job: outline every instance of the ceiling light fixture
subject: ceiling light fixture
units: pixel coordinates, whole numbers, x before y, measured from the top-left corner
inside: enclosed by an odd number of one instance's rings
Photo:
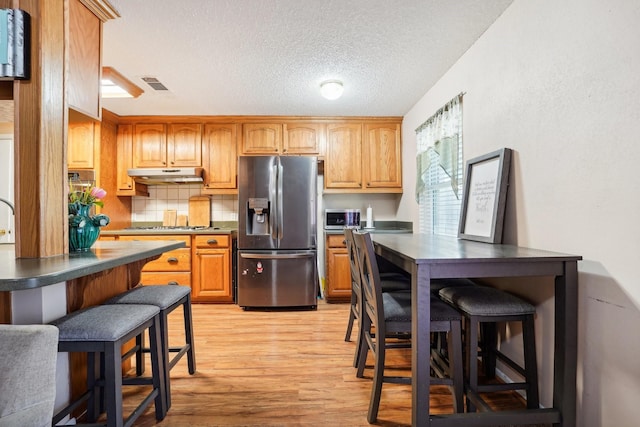
[[[102,98],[136,98],[141,95],[144,91],[129,80],[113,68],[111,67],[103,67],[102,69],[101,90]]]
[[[334,100],[339,98],[342,94],[344,89],[341,81],[337,80],[329,80],[321,83],[320,88],[321,95],[325,98],[329,100]]]

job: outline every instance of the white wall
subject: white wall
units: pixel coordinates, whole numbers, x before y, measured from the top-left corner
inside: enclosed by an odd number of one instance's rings
[[[640,179],[637,172],[640,159],[640,3],[636,0],[537,0],[516,0],[498,20],[407,114],[403,124],[405,192],[400,202],[399,219],[417,222],[417,207],[412,193],[414,188],[415,128],[458,92],[466,92],[463,101],[463,131],[465,160],[505,146],[515,150],[506,218],[505,243],[583,255],[584,260],[579,263],[578,425],[584,427],[637,426],[637,407],[640,390],[640,275],[637,269],[640,258]],[[550,281],[531,281],[532,289],[525,293],[538,304],[539,363],[542,369],[543,404],[550,405],[553,333],[549,319],[553,318]]]

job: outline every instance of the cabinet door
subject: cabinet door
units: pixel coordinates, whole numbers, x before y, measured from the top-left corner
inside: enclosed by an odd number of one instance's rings
[[[202,159],[201,155],[202,151],[202,124],[169,124],[167,140],[167,160],[169,166],[182,167],[202,167]]]
[[[204,190],[222,190],[237,189],[237,153],[236,124],[205,124],[204,128],[203,145]]]
[[[373,124],[364,124],[363,162],[364,184],[365,188],[402,188],[402,175],[401,160],[402,154],[401,147],[400,124],[394,123],[377,123]]]
[[[342,189],[358,189],[362,188],[362,169],[361,162],[362,128],[361,124],[329,124],[327,127],[327,136],[325,170],[325,188]]]
[[[134,168],[155,167],[163,167],[167,166],[167,153],[166,130],[165,124],[136,124],[134,127],[134,133],[133,146],[134,158],[133,162]]]
[[[346,248],[331,248],[326,251],[327,257],[327,288],[326,297],[328,301],[348,301],[351,297],[351,277],[349,256]]]
[[[127,170],[133,167],[133,148],[132,144],[133,138],[133,132],[132,125],[118,125],[116,138],[117,148],[117,195],[132,195],[134,184],[133,179],[128,175]]]
[[[68,2],[69,12],[69,57],[68,88],[67,93],[69,107],[96,119],[100,119],[101,114],[100,95],[101,65],[101,29],[102,23],[99,18],[78,0],[72,0]]]
[[[136,183],[128,174],[127,170],[133,167],[133,125],[118,125],[116,141],[117,147],[116,172],[116,178],[117,182],[116,195],[121,196],[149,196],[147,186],[143,184]]]
[[[68,132],[68,169],[94,169],[94,125],[91,121],[85,123],[69,123]]]
[[[295,154],[318,155],[321,153],[321,148],[324,137],[325,129],[325,125],[313,123],[292,123],[284,125],[283,154]]]
[[[194,260],[192,274],[192,296],[194,302],[233,302],[233,297],[231,285],[231,274],[230,249],[204,249],[194,248]]]
[[[242,154],[267,154],[271,155],[279,153],[282,145],[282,124],[250,124],[243,124]]]

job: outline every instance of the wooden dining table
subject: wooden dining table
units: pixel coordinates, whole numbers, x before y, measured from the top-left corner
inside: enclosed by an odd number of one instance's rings
[[[578,283],[577,263],[583,257],[573,255],[502,244],[493,244],[429,234],[372,234],[376,254],[412,274],[412,426],[458,426],[473,427],[518,424],[550,424],[568,427],[576,427],[577,304]],[[555,278],[554,292],[555,299],[553,400],[552,407],[536,409],[433,415],[429,411],[430,355],[430,279],[453,278],[473,278],[524,277],[528,276],[551,276]]]

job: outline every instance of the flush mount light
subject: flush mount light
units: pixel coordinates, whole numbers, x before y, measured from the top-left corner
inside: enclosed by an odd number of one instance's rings
[[[102,67],[101,92],[103,98],[136,98],[141,95],[144,91],[126,78],[112,67]]]
[[[341,81],[335,80],[328,80],[330,81],[325,81],[321,83],[320,87],[321,95],[325,98],[329,100],[333,100],[337,99],[342,95],[343,91],[343,85]]]

